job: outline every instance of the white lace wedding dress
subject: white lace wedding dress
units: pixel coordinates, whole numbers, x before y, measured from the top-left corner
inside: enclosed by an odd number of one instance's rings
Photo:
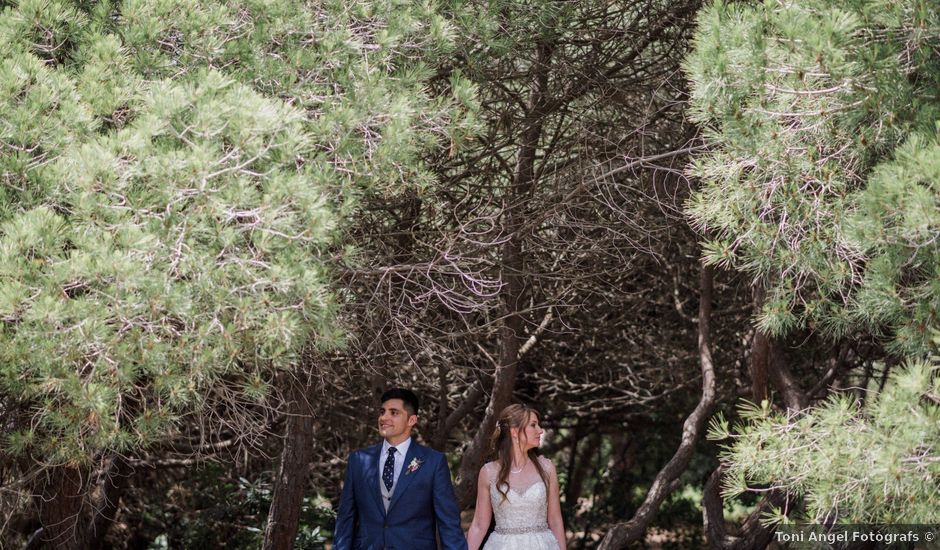
[[[558,550],[559,546],[547,523],[547,488],[534,467],[526,468],[521,474],[508,476],[509,488],[503,487],[506,492],[506,498],[496,487],[499,470],[498,463],[492,462],[483,467],[490,480],[490,497],[496,524],[495,530],[484,545],[483,550]],[[546,459],[540,458],[541,464],[547,473],[552,464]]]

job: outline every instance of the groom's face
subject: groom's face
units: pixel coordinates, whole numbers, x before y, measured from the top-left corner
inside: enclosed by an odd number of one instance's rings
[[[395,444],[405,440],[411,433],[412,428],[417,422],[417,416],[409,413],[405,408],[403,400],[399,399],[390,399],[382,403],[379,412],[379,417],[378,422],[380,435],[387,440]]]

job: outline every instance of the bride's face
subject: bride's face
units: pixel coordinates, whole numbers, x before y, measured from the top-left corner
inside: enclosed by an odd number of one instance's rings
[[[524,451],[541,446],[541,439],[544,432],[540,426],[538,418],[535,414],[530,413],[526,423],[520,434],[519,441],[521,448]]]

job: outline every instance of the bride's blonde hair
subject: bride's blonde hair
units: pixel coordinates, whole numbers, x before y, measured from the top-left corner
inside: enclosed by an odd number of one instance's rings
[[[535,409],[523,404],[513,404],[504,408],[500,414],[494,433],[491,439],[491,451],[499,465],[496,486],[504,502],[508,497],[509,484],[507,480],[512,466],[513,457],[512,452],[512,441],[510,429],[516,427],[525,438],[525,427],[532,417],[539,418],[539,414]],[[547,488],[549,484],[547,475],[538,459],[538,446],[527,451],[528,456],[532,461],[540,477]]]

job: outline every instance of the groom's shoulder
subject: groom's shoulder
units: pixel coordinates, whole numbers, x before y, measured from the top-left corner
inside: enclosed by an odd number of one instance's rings
[[[415,453],[416,457],[422,460],[434,464],[441,462],[446,462],[446,455],[442,452],[426,446],[418,444],[414,441],[413,445],[416,445]]]
[[[354,450],[350,453],[349,458],[351,460],[363,457],[368,455],[377,453],[381,447],[381,443],[365,447]]]
[[[445,454],[442,452],[426,446],[420,444],[414,443],[417,445],[417,449],[421,452],[427,457],[433,457],[436,459],[440,458],[441,459],[445,458]]]

